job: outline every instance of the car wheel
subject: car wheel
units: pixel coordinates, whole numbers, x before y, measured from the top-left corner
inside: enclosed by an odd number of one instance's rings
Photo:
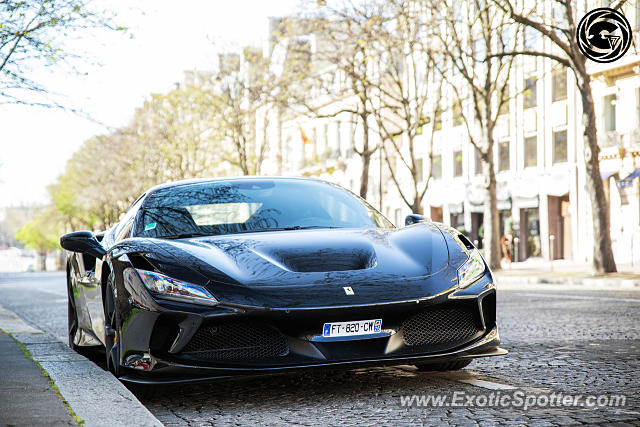
[[[439,363],[421,364],[416,366],[419,371],[449,371],[458,370],[462,369],[467,366],[471,363],[472,359],[464,360],[449,362]]]
[[[105,335],[105,345],[106,363],[109,370],[114,376],[119,377],[122,375],[122,369],[120,365],[120,344],[118,338],[118,314],[116,300],[116,292],[115,279],[112,271],[108,277],[105,293],[104,304],[105,323],[104,327]]]
[[[78,329],[78,322],[77,311],[73,294],[72,288],[69,277],[67,277],[68,309],[68,340],[70,348],[77,352],[79,351],[79,347],[75,344],[74,339]]]

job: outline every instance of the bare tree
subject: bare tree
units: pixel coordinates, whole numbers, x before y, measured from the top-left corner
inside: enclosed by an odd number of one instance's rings
[[[594,243],[592,267],[595,273],[616,272],[616,266],[612,251],[610,231],[609,208],[604,192],[599,163],[599,151],[594,102],[591,87],[591,77],[587,70],[587,58],[580,52],[575,37],[578,20],[578,3],[570,0],[552,0],[552,15],[542,13],[543,8],[536,3],[524,3],[511,0],[493,0],[493,3],[516,22],[539,34],[553,45],[553,49],[547,50],[526,46],[521,49],[514,49],[500,55],[525,55],[549,58],[572,70],[575,76],[582,103],[584,135],[584,158],[586,174],[586,184],[592,210]],[[619,0],[611,6],[618,9],[627,1]]]
[[[318,96],[311,99],[304,96],[297,98],[297,103],[305,108],[305,112],[314,117],[334,117],[347,112],[354,118],[354,124],[362,127],[362,139],[358,142],[354,141],[353,151],[361,158],[360,196],[366,199],[369,189],[369,171],[372,158],[379,146],[371,142],[371,127],[374,122],[374,100],[377,87],[372,68],[377,52],[375,46],[376,41],[380,36],[379,29],[391,19],[388,6],[384,0],[357,3],[346,0],[333,2],[309,2],[309,15],[300,19],[306,19],[309,32],[317,35],[316,46],[312,59],[316,64],[310,75],[305,78],[305,87],[314,88]],[[344,80],[344,85],[340,93],[336,93],[333,76]],[[332,108],[326,104],[338,100]]]
[[[213,90],[215,95],[208,107],[214,111],[215,116],[212,129],[221,143],[230,145],[231,149],[226,149],[221,146],[223,159],[238,167],[244,175],[259,174],[261,166],[268,148],[267,138],[263,135],[261,144],[257,143],[258,138],[256,125],[257,111],[273,99],[270,95],[275,89],[274,82],[270,78],[268,63],[259,51],[246,47],[241,54],[228,54],[220,55],[220,64]],[[263,115],[262,129],[266,131],[268,125],[269,115]]]
[[[114,26],[110,17],[94,9],[88,0],[2,0],[0,4],[0,104],[9,103],[61,107],[58,103],[44,96],[49,92],[33,75],[33,70],[43,66],[48,66],[80,58],[80,52],[71,52],[64,43],[66,36],[91,28],[103,28],[120,30],[124,28]]]
[[[433,155],[433,140],[436,129],[436,118],[440,113],[442,80],[435,77],[436,68],[433,60],[432,43],[425,37],[431,24],[429,11],[416,2],[403,0],[395,0],[386,2],[392,21],[378,29],[378,38],[375,44],[377,52],[378,62],[376,72],[378,74],[374,114],[386,164],[393,182],[402,200],[415,213],[423,214],[422,203],[432,175]],[[425,175],[423,161],[419,159],[420,145],[426,146],[427,158],[427,171]],[[402,178],[407,172],[410,178],[410,186],[404,185]]]
[[[482,170],[484,177],[484,256],[492,269],[500,269],[500,250],[499,217],[497,206],[496,183],[496,168],[494,163],[495,129],[499,118],[509,100],[509,80],[514,58],[494,56],[511,49],[517,42],[517,27],[510,24],[509,17],[493,4],[480,0],[472,0],[461,2],[454,0],[427,0],[441,28],[432,33],[438,38],[441,56],[434,58],[439,67],[452,95],[454,107],[466,129],[470,142],[481,158]],[[472,109],[473,115],[465,114],[468,109]]]

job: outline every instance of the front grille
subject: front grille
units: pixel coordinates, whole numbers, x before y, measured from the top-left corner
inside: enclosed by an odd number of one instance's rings
[[[242,322],[223,322],[207,325],[200,328],[181,352],[182,355],[194,357],[199,359],[233,361],[271,359],[276,357],[285,356],[289,353],[289,348],[285,337],[273,327],[257,323],[240,321]]]
[[[469,341],[482,331],[478,315],[472,308],[456,307],[439,307],[421,312],[405,320],[402,326],[404,344],[411,346],[433,346],[439,348],[451,348]]]

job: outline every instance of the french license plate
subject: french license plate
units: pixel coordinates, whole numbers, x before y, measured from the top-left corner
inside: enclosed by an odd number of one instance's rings
[[[376,319],[372,320],[365,320],[357,321],[339,322],[325,323],[323,327],[323,337],[338,337],[353,336],[374,334],[381,332],[381,319]]]

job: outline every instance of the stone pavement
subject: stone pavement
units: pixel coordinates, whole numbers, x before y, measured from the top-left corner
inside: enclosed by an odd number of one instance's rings
[[[49,425],[53,426],[66,425],[77,425],[70,413],[49,380],[32,360],[27,357],[20,346],[8,334],[0,332],[0,425],[23,425],[27,426],[40,425]]]

